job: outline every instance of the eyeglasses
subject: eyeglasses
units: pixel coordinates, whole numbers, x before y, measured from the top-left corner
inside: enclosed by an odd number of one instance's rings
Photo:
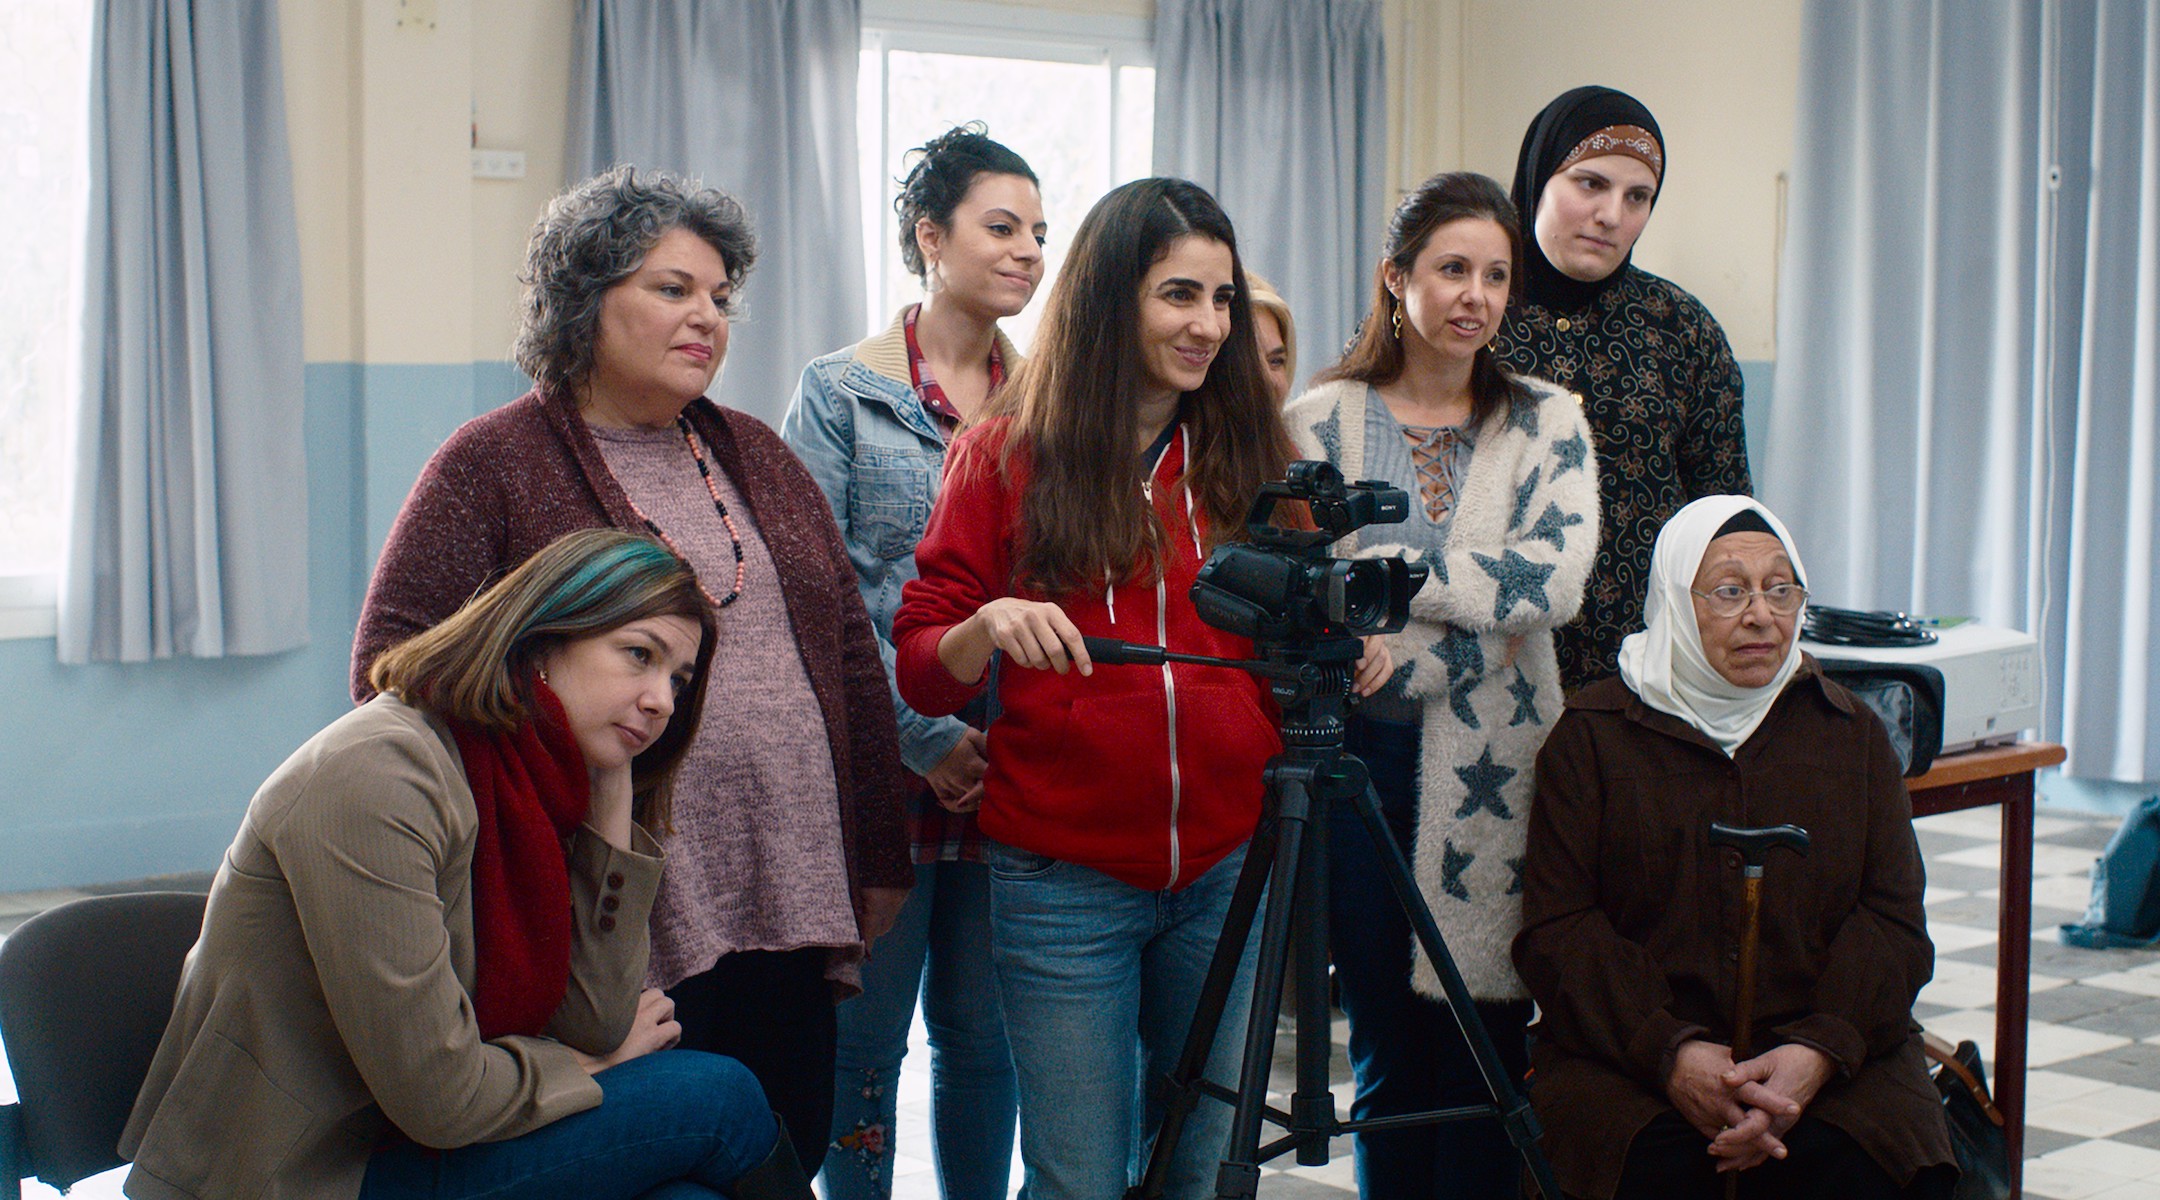
[[[1791,615],[1799,611],[1809,595],[1807,589],[1797,583],[1780,583],[1756,592],[1732,583],[1721,585],[1706,592],[1691,589],[1691,594],[1702,599],[1712,615],[1722,618],[1737,617],[1747,611],[1759,595],[1765,599],[1774,614]]]

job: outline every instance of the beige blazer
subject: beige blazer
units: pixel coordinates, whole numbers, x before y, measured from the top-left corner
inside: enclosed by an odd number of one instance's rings
[[[339,719],[298,749],[257,792],[213,883],[201,937],[186,961],[170,1022],[118,1147],[134,1164],[122,1190],[145,1200],[356,1197],[371,1150],[389,1123],[420,1144],[446,1148],[512,1137],[601,1103],[601,1092],[567,1047],[599,1055],[618,1047],[630,1028],[647,963],[647,917],[662,869],[657,846],[640,830],[632,852],[613,848],[588,826],[573,836],[569,849],[574,916],[571,983],[546,1037],[480,1039],[471,1002],[474,954],[469,885],[477,816],[452,735],[442,723],[393,697],[381,696]]]

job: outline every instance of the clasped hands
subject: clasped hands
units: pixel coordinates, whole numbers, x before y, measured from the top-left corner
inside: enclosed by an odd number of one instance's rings
[[[1770,1159],[1787,1157],[1783,1138],[1836,1068],[1830,1057],[1808,1046],[1788,1043],[1736,1064],[1725,1044],[1690,1039],[1679,1046],[1665,1091],[1681,1116],[1710,1140],[1709,1153],[1719,1160],[1715,1169],[1720,1173],[1750,1169]]]

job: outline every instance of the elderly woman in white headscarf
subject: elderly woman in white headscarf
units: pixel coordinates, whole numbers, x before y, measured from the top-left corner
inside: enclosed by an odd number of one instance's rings
[[[1797,647],[1796,627],[1807,595],[1799,551],[1779,519],[1747,497],[1709,496],[1684,506],[1657,535],[1643,629],[1624,640],[1619,674],[1574,694],[1539,755],[1524,867],[1524,923],[1512,956],[1540,1009],[1532,1099],[1561,1188],[1572,1197],[1714,1197],[1726,1172],[1740,1171],[1742,1196],[1945,1197],[1956,1175],[1939,1102],[1929,1082],[1911,1004],[1933,969],[1922,905],[1923,872],[1898,763],[1879,721]],[[1743,907],[1739,856],[1707,840],[1712,822],[1748,828],[1797,823],[1812,836],[1805,857],[1776,856],[1763,882],[1752,1054],[1736,1063],[1732,1052]]]

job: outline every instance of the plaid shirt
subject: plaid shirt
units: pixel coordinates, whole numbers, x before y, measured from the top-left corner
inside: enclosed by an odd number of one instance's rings
[[[926,785],[919,789],[908,806],[907,825],[913,859],[918,864],[945,861],[981,861],[983,839],[973,813],[953,813],[939,804],[933,790]],[[919,307],[910,305],[904,320],[905,343],[910,367],[910,379],[919,399],[949,440],[963,419],[934,378],[915,334]],[[1006,378],[1001,353],[994,341],[989,358],[990,391],[994,393]],[[988,724],[980,701],[959,714],[973,726],[981,729]],[[994,695],[995,668],[993,664],[993,685],[985,695]]]

